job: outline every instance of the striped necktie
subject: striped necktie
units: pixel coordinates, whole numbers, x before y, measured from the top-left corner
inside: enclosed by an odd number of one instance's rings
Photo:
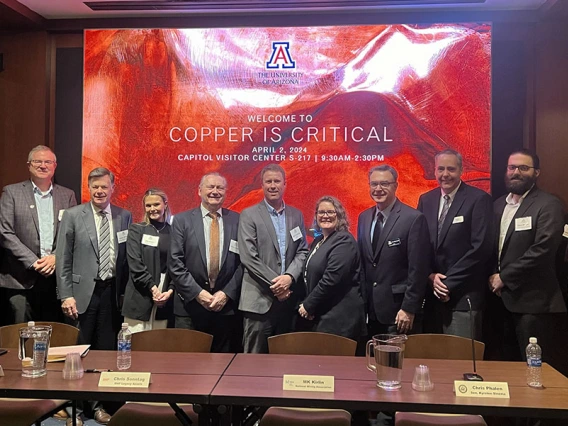
[[[105,211],[100,211],[101,219],[99,233],[99,264],[98,275],[101,280],[105,280],[110,277],[111,271],[111,255],[110,232],[110,228],[108,219]]]
[[[440,234],[446,217],[449,209],[450,203],[450,197],[447,193],[443,198],[444,198],[444,204],[443,204],[441,213],[439,218],[438,225],[438,238]]]

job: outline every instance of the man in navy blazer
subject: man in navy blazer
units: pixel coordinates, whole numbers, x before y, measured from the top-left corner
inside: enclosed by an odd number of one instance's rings
[[[242,269],[240,265],[238,234],[239,214],[221,207],[226,197],[227,185],[226,179],[218,173],[208,173],[202,177],[198,191],[201,201],[200,207],[175,215],[172,225],[171,242],[171,254],[169,260],[169,268],[176,291],[174,302],[175,327],[191,329],[213,334],[212,352],[238,352],[241,344],[242,324],[237,310],[242,278]]]
[[[504,326],[501,338],[505,359],[510,360],[525,360],[525,349],[530,337],[536,337],[543,350],[543,359],[564,374],[568,373],[566,357],[567,311],[555,269],[556,254],[562,238],[564,223],[562,204],[558,198],[539,189],[536,185],[540,170],[539,157],[526,149],[510,154],[505,179],[506,187],[509,193],[494,202],[494,211],[499,228],[495,258],[495,273],[489,277],[489,289],[503,301]]]
[[[2,291],[2,298],[8,302],[11,314],[10,323],[19,323],[31,321],[62,321],[62,316],[56,294],[55,269],[55,256],[56,238],[63,210],[76,205],[75,193],[71,190],[51,182],[57,166],[56,157],[48,146],[38,145],[30,151],[27,162],[30,178],[22,182],[6,186],[3,190],[0,200],[0,247],[4,253],[0,265],[0,287]]]
[[[440,186],[424,194],[419,198],[418,210],[425,215],[430,233],[430,242],[433,250],[429,280],[432,291],[428,293],[427,302],[431,309],[425,308],[425,316],[432,315],[433,318],[425,318],[425,323],[431,323],[434,328],[430,332],[449,334],[470,338],[472,326],[476,339],[481,339],[482,315],[487,279],[489,275],[488,261],[491,257],[493,245],[492,223],[493,217],[492,199],[486,192],[468,185],[461,180],[463,169],[462,155],[453,150],[445,150],[435,155],[435,176]],[[473,325],[469,319],[473,317]]]
[[[429,269],[430,247],[427,223],[423,214],[398,200],[396,196],[398,174],[396,170],[387,164],[371,168],[369,173],[370,195],[376,205],[362,212],[358,219],[358,242],[364,273],[364,291],[368,313],[368,330],[370,335],[382,333],[415,333],[421,331],[420,316],[426,290]]]

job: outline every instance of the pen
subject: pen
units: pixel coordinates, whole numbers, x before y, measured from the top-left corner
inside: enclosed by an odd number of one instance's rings
[[[94,373],[107,372],[111,372],[114,370],[108,369],[86,369],[85,372],[88,373]]]

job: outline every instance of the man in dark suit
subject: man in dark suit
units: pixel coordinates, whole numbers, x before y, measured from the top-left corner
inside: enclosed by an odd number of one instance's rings
[[[239,309],[244,313],[244,351],[248,353],[268,353],[268,337],[292,331],[294,317],[296,310],[296,297],[302,289],[302,284],[298,283],[307,253],[307,243],[303,215],[299,210],[284,203],[283,198],[286,185],[286,177],[283,168],[276,164],[268,164],[261,172],[261,179],[264,198],[260,203],[244,210],[241,214],[239,229],[239,240],[241,261],[245,267]]]
[[[205,332],[213,335],[212,352],[238,352],[241,346],[242,324],[237,310],[242,278],[242,269],[240,265],[238,237],[239,213],[222,208],[226,196],[227,186],[226,179],[217,173],[208,173],[202,177],[198,191],[201,201],[200,207],[175,215],[172,226],[171,243],[171,255],[169,261],[169,268],[176,290],[174,303],[175,323],[176,328],[184,328]]]
[[[481,339],[482,312],[487,279],[490,272],[487,265],[492,253],[493,241],[492,229],[493,213],[493,205],[490,195],[461,181],[463,162],[460,154],[452,150],[445,150],[435,155],[435,176],[440,186],[420,196],[418,208],[425,216],[429,227],[432,256],[429,280],[433,292],[428,295],[425,310],[425,321],[433,325],[431,332],[449,334],[470,338],[472,326],[476,339]],[[473,318],[473,325],[469,318]]]
[[[128,268],[126,258],[126,244],[128,228],[132,220],[130,212],[109,203],[114,190],[114,176],[107,168],[94,168],[88,175],[88,184],[91,201],[64,211],[57,240],[56,267],[58,292],[63,312],[80,330],[79,341],[84,344],[90,344],[92,349],[105,350],[115,350],[117,334],[121,324],[120,303],[128,277]],[[95,420],[102,424],[107,424],[111,418],[102,407],[94,402],[93,407]]]
[[[46,146],[40,145],[30,151],[27,162],[30,175],[30,179],[19,183],[6,186],[0,199],[0,247],[4,250],[0,266],[0,284],[3,299],[7,300],[12,314],[9,322],[18,323],[32,321],[61,321],[62,317],[56,293],[55,266],[55,242],[63,210],[76,205],[75,193],[71,190],[51,182],[57,165],[55,154]]]
[[[398,200],[396,196],[398,172],[388,164],[371,168],[369,174],[370,194],[376,206],[362,212],[358,219],[358,242],[364,273],[364,291],[368,313],[368,326],[370,335],[381,333],[415,333],[421,331],[421,322],[417,315],[421,314],[429,270],[430,247],[427,223],[423,214]]]
[[[501,299],[504,307],[504,328],[502,338],[504,346],[504,355],[507,360],[525,360],[525,349],[530,337],[536,337],[543,350],[543,361],[547,362],[563,373],[567,374],[565,347],[567,332],[567,318],[566,309],[555,269],[556,254],[562,238],[564,222],[561,202],[555,197],[539,189],[536,185],[540,170],[539,157],[527,149],[511,154],[508,161],[505,183],[509,194],[495,201],[494,210],[499,228],[496,262],[496,273],[490,276],[489,281],[490,290]]]

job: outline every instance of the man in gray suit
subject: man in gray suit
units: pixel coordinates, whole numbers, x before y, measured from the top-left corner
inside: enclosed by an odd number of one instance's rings
[[[63,215],[57,240],[56,266],[57,274],[57,286],[63,312],[80,330],[79,343],[90,344],[93,349],[106,350],[115,350],[117,333],[121,322],[119,303],[128,278],[128,269],[126,261],[126,244],[128,228],[131,222],[131,213],[109,203],[114,189],[114,176],[108,169],[100,167],[92,170],[87,178],[91,201],[66,210]],[[110,421],[110,417],[101,406],[93,403],[94,417],[98,423],[105,424]]]
[[[73,190],[51,183],[57,164],[55,155],[48,146],[38,145],[30,151],[27,162],[30,175],[30,179],[22,182],[6,186],[0,199],[0,245],[4,252],[0,268],[0,288],[2,288],[2,298],[8,302],[12,315],[9,322],[18,323],[30,321],[61,321],[62,317],[56,295],[55,268],[55,243],[62,211],[77,204]]]
[[[202,177],[198,191],[201,201],[200,207],[176,215],[173,221],[171,235],[171,254],[169,260],[169,268],[176,290],[176,296],[174,300],[175,326],[205,332],[213,335],[212,352],[221,352],[232,353],[240,351],[242,331],[242,323],[237,308],[241,288],[242,270],[240,263],[237,232],[240,214],[222,207],[226,196],[227,186],[226,179],[217,173],[208,173]]]
[[[302,284],[298,282],[307,252],[306,236],[303,215],[299,210],[284,204],[283,197],[286,185],[285,171],[278,164],[268,164],[261,172],[261,177],[264,199],[258,204],[246,209],[241,213],[238,234],[240,258],[245,268],[243,278],[239,308],[244,314],[244,352],[249,353],[268,353],[268,336],[291,332],[297,294]]]

